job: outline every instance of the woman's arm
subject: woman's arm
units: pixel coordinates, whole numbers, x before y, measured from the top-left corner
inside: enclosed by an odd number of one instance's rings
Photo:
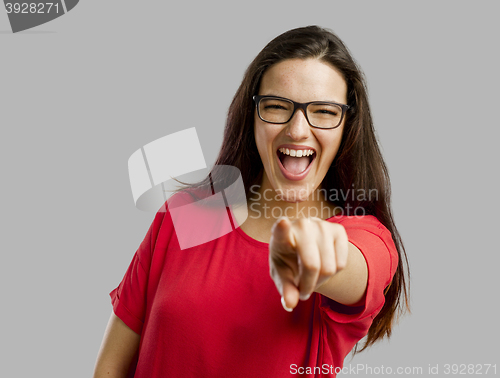
[[[132,330],[119,318],[112,311],[97,358],[93,378],[99,378],[103,377],[110,378],[123,378],[127,377],[128,371],[131,363],[138,349],[140,341],[140,336]]]
[[[325,296],[345,305],[356,305],[363,301],[364,295],[366,290],[368,279],[368,272],[366,260],[359,249],[349,242],[348,247],[348,256],[346,266],[335,274],[323,284],[317,287],[315,291]]]

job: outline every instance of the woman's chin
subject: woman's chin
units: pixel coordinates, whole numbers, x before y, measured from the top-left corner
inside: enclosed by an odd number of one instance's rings
[[[269,180],[269,176],[266,174],[262,184],[264,188],[268,188],[274,191],[272,198],[278,200],[293,203],[302,202],[308,200],[310,196],[314,193],[316,187],[309,182],[301,182],[289,180],[282,176],[279,171],[274,173],[273,171],[272,180]],[[270,192],[265,197],[270,198]]]

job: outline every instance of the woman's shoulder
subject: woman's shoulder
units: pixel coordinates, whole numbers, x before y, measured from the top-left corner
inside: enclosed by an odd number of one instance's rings
[[[362,245],[369,246],[369,249],[377,250],[381,253],[389,252],[392,261],[397,261],[398,257],[397,249],[391,233],[387,227],[376,217],[372,215],[354,216],[341,216],[343,215],[329,218],[328,221],[338,223],[344,226],[350,242],[359,247]]]
[[[328,219],[329,222],[341,224],[346,228],[357,229],[364,229],[373,231],[384,232],[390,232],[382,223],[379,219],[372,215],[364,215],[360,216],[356,215],[352,216],[341,215],[337,215]]]
[[[164,208],[169,227],[165,227],[164,233],[168,231],[170,236],[174,228],[175,238],[182,250],[200,245],[219,238],[233,231],[236,219],[233,213],[229,214],[223,195],[219,192],[213,193],[210,188],[188,188],[178,192],[171,196],[166,202]]]

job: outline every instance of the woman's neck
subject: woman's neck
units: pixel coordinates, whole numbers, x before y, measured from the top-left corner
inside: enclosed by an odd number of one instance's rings
[[[273,222],[285,215],[292,220],[296,219],[314,217],[325,219],[335,216],[339,209],[328,201],[326,199],[323,191],[318,188],[312,192],[308,198],[302,201],[287,201],[282,197],[280,192],[269,189],[260,190],[256,193],[252,193],[247,202],[249,210],[249,216],[251,215],[258,218],[273,219]]]
[[[326,199],[326,190],[322,190],[320,184],[313,187],[298,185],[294,187],[274,189],[264,172],[260,185],[255,185],[251,187],[249,197],[247,201],[251,212],[255,214],[261,213],[261,216],[276,220],[283,216],[293,219],[307,218],[314,217],[325,219],[329,218],[335,215],[338,209]]]
[[[299,198],[299,194],[295,195],[291,190],[287,194],[287,202],[283,197],[282,192],[274,190],[271,186],[263,182],[262,185],[255,185],[251,188],[249,196],[247,200],[248,213],[248,217],[245,222],[241,225],[243,231],[253,238],[261,241],[268,242],[270,237],[270,231],[273,224],[281,217],[285,216],[292,220],[303,218],[316,217],[322,219],[326,219],[334,216],[342,210],[329,202],[325,197],[325,191],[318,188],[312,191],[310,195],[301,201],[293,200]]]

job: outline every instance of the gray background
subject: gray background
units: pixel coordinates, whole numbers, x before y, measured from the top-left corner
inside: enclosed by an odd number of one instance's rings
[[[1,221],[1,336],[0,375],[8,377],[90,377],[111,309],[108,293],[118,285],[155,215],[134,208],[127,170],[127,159],[138,148],[169,133],[196,126],[207,163],[212,164],[220,146],[226,110],[248,64],[268,41],[289,28],[314,24],[332,28],[349,47],[368,77],[371,103],[379,139],[392,176],[394,213],[411,261],[413,315],[405,317],[395,329],[392,338],[345,362],[380,367],[424,367],[439,365],[441,374],[445,364],[498,364],[498,224],[498,153],[499,101],[498,7],[494,1],[465,5],[461,2],[284,2],[146,2],[109,0],[80,2],[69,14],[27,32],[12,35],[6,13],[0,12]],[[192,98],[199,99],[194,113]]]

